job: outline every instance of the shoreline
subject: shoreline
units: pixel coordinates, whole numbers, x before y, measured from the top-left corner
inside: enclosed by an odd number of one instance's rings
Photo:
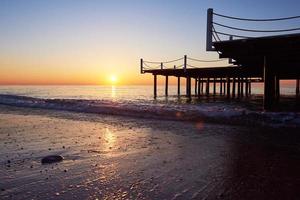
[[[63,111],[68,111],[76,113],[84,113],[99,114],[139,118],[150,119],[199,122],[225,124],[247,126],[256,126],[274,128],[300,128],[300,112],[266,112],[258,110],[250,110],[245,107],[236,104],[216,103],[207,103],[202,105],[184,104],[147,104],[136,104],[131,102],[127,103],[122,103],[100,100],[61,99],[43,99],[30,97],[10,95],[0,95],[0,105],[29,108],[34,109],[41,109]]]

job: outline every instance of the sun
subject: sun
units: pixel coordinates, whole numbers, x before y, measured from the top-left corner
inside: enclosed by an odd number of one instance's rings
[[[117,76],[113,75],[110,76],[110,81],[112,84],[116,84],[118,80]]]

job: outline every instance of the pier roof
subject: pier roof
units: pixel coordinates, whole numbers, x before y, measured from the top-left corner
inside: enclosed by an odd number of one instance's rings
[[[282,35],[263,37],[232,40],[214,42],[213,45],[216,51],[220,51],[220,58],[231,58],[235,60],[235,64],[239,65],[246,68],[263,68],[264,60],[264,56],[266,56],[270,65],[277,72],[284,78],[294,78],[300,75],[300,34],[291,34],[287,35]]]

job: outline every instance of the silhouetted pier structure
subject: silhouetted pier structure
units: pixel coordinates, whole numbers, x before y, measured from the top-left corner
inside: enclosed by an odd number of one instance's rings
[[[175,76],[178,80],[178,95],[180,95],[180,82],[181,78],[186,78],[186,96],[191,97],[192,93],[191,79],[195,79],[195,94],[200,98],[201,94],[212,95],[220,94],[225,95],[229,98],[237,98],[251,95],[251,82],[264,82],[264,109],[271,109],[279,99],[280,95],[280,80],[285,80],[292,79],[296,80],[296,96],[299,97],[300,77],[300,33],[296,33],[300,28],[269,30],[245,29],[222,24],[213,20],[214,16],[231,20],[257,22],[279,21],[300,19],[300,16],[272,19],[247,19],[228,16],[214,13],[212,9],[208,9],[207,16],[207,35],[206,50],[218,52],[220,60],[203,60],[192,58],[185,56],[181,58],[164,62],[152,62],[141,59],[141,73],[152,73],[154,77],[154,97],[157,97],[157,75],[165,76],[166,83],[165,86],[165,95],[168,95],[168,77]],[[276,35],[255,37],[251,36],[243,36],[230,32],[226,32],[226,30],[231,30],[249,33],[271,33],[292,32],[292,34]],[[197,67],[193,63],[200,63],[219,62],[225,59],[228,59],[229,63],[221,67]],[[177,63],[172,67],[165,67],[173,63]],[[222,27],[222,32],[216,29]],[[224,36],[230,37],[224,40]],[[213,91],[210,90],[212,84]],[[218,84],[219,91],[216,90]],[[149,65],[155,65],[154,67]]]
[[[158,62],[151,62],[145,61],[141,58],[141,73],[152,73],[154,77],[154,97],[158,96],[157,95],[157,76],[161,75],[165,77],[165,95],[168,95],[168,82],[170,76],[177,77],[177,83],[178,89],[177,94],[180,95],[181,81],[182,78],[186,79],[186,87],[185,94],[188,98],[192,96],[192,79],[194,79],[194,95],[198,95],[199,99],[202,94],[209,95],[217,95],[215,94],[225,95],[229,98],[248,96],[251,92],[251,82],[261,82],[262,80],[263,71],[259,70],[250,70],[235,66],[212,67],[198,68],[194,67],[187,62],[191,59],[195,61],[195,59],[185,56],[182,58],[176,60],[177,62],[181,60],[185,63],[177,67],[176,65],[171,68],[166,68],[164,65],[165,61],[159,64],[160,68],[149,68],[148,63],[154,64],[158,64]],[[200,62],[206,62],[208,61],[202,60],[197,61]],[[166,62],[171,63],[170,60]],[[209,89],[212,88],[212,91]]]

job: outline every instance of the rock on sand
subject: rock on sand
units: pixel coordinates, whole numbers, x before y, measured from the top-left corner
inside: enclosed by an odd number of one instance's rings
[[[47,156],[43,158],[42,157],[41,163],[44,164],[48,164],[57,162],[61,162],[63,159],[63,157],[59,155],[51,155]]]

